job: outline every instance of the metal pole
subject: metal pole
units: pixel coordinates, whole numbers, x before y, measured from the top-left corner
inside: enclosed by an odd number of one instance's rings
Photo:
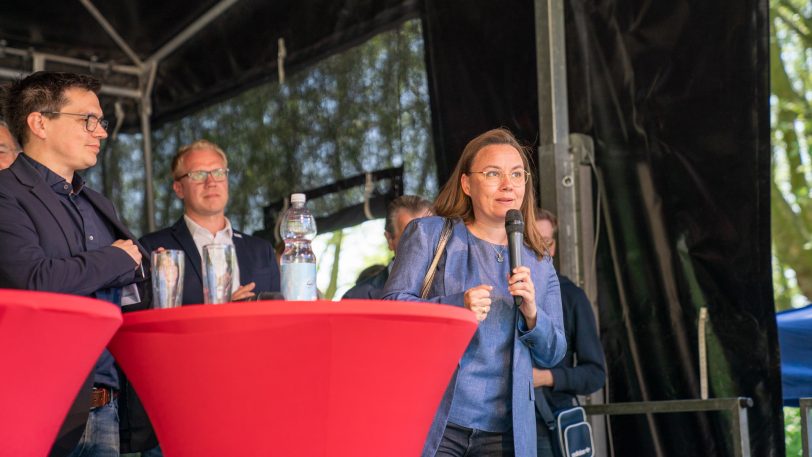
[[[100,91],[101,94],[129,98],[140,99],[141,95],[140,91],[124,87],[107,85],[103,85]],[[31,72],[0,67],[0,78],[15,79],[25,77],[31,74]]]
[[[222,0],[206,12],[147,59],[147,63],[157,64],[158,61],[162,60],[181,46],[190,38],[218,17],[239,0]]]
[[[801,421],[802,449],[802,455],[805,457],[810,457],[810,441],[812,441],[812,430],[810,430],[810,421],[812,421],[812,398],[801,398],[799,401]]]
[[[732,437],[734,448],[734,457],[750,457],[749,429],[748,414],[747,408],[752,406],[752,400],[748,398],[739,398],[739,402],[730,408],[731,420],[733,426]]]
[[[578,228],[576,172],[576,164],[569,147],[569,135],[566,70],[566,57],[563,0],[535,0],[535,9],[539,116],[539,175],[542,206],[556,214],[559,222],[558,241],[563,248],[557,254],[559,271],[577,283],[581,283],[582,277]]]
[[[744,397],[701,400],[679,400],[632,402],[597,405],[584,405],[584,411],[590,415],[628,415],[643,414],[648,415],[666,413],[678,413],[708,411],[716,411],[729,412],[731,416],[731,432],[733,444],[733,454],[737,457],[750,457],[750,446],[748,416],[748,408],[752,407],[753,403],[752,399]],[[655,443],[655,454],[660,455],[665,455],[662,448]]]
[[[585,135],[569,133],[568,113],[564,0],[534,0],[535,16],[540,143],[537,160],[541,206],[558,216],[558,245],[562,248],[557,250],[556,260],[559,272],[584,289],[593,304],[597,303],[597,283],[592,256],[594,231],[592,220],[592,182],[590,162],[594,163],[592,139]],[[596,455],[609,455],[606,419],[599,416],[591,418]],[[589,403],[603,403],[606,399],[603,391],[589,396]],[[596,322],[599,314],[595,312]]]
[[[148,70],[144,75],[145,81],[142,82],[142,96],[140,106],[140,116],[143,138],[144,176],[145,192],[144,196],[145,200],[145,208],[148,232],[155,231],[154,199],[153,184],[151,129],[150,114],[151,116],[151,95],[157,68],[157,63],[153,63],[148,66]]]
[[[143,67],[143,63],[131,47],[130,47],[101,13],[89,0],[79,0],[113,40],[132,61],[139,67]]]
[[[46,62],[46,56],[42,54],[34,53],[33,56],[33,61],[32,66],[33,72],[44,71]]]
[[[22,49],[10,47],[2,47],[4,53],[24,58],[37,56],[45,61],[65,64],[75,66],[88,68],[102,65],[114,72],[128,75],[137,76],[142,72],[141,68],[136,66],[115,64],[105,64],[71,57],[36,51],[29,49]]]
[[[698,327],[698,342],[699,362],[701,399],[708,399],[708,379],[707,358],[706,335],[706,325],[708,318],[708,312],[707,307],[700,307],[700,313]]]

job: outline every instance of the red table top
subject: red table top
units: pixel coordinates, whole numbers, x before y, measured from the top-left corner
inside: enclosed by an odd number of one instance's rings
[[[0,454],[18,456],[44,456],[48,454],[64,419],[85,378],[91,370],[103,349],[122,321],[121,313],[118,307],[109,303],[89,298],[51,293],[14,290],[0,290],[0,403]]]
[[[258,456],[419,455],[437,406],[458,362],[477,326],[473,314],[464,309],[441,305],[384,301],[349,300],[345,301],[286,302],[275,301],[198,306],[128,313],[109,347],[144,402],[166,457],[220,455]]]

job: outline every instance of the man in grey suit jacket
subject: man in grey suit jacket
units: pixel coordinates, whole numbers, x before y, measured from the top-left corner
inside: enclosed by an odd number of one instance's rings
[[[65,293],[93,297],[119,305],[141,300],[134,283],[143,280],[143,269],[139,268],[145,251],[118,218],[111,201],[85,186],[85,182],[77,172],[95,165],[102,140],[107,137],[106,125],[97,95],[101,84],[93,77],[68,73],[38,72],[7,86],[2,103],[5,118],[11,131],[24,150],[7,170],[0,170],[0,263],[0,287]],[[72,451],[71,456],[97,456],[118,455],[118,423],[116,398],[119,386],[112,356],[104,350],[89,380],[78,396],[61,430],[54,452]]]
[[[172,162],[173,191],[183,201],[184,215],[172,226],[147,235],[140,240],[147,249],[153,250],[161,248],[183,250],[185,261],[182,304],[187,305],[203,303],[202,275],[201,270],[202,249],[204,245],[214,243],[233,245],[237,260],[234,271],[232,300],[250,299],[262,292],[278,292],[280,288],[280,275],[272,244],[262,239],[250,236],[234,230],[224,212],[228,201],[228,166],[226,154],[218,145],[205,140],[199,140],[189,145],[181,147]],[[161,456],[160,448],[154,447],[157,442],[149,422],[142,412],[140,404],[131,390],[126,389],[122,401],[122,451],[129,452],[145,451],[142,456],[152,457]]]

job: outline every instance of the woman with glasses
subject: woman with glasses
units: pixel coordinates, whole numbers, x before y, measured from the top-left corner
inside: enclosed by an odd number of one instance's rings
[[[525,150],[508,130],[494,129],[479,135],[466,146],[450,178],[435,201],[434,213],[438,216],[414,220],[404,231],[384,294],[386,300],[425,301],[464,307],[472,311],[480,324],[463,356],[440,405],[423,451],[423,456],[536,456],[536,437],[532,367],[553,367],[564,356],[566,345],[563,329],[559,284],[547,249],[534,223],[525,224],[521,266],[510,272],[505,221],[507,210],[520,209],[525,221],[535,221],[533,183]],[[421,298],[421,289],[447,218],[452,221],[451,233],[425,298]],[[521,297],[521,305],[515,306],[513,296]]]

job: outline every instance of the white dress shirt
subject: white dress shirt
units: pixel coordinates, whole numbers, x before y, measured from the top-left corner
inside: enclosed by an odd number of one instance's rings
[[[224,228],[213,235],[209,230],[203,227],[184,214],[184,220],[192,236],[201,259],[204,246],[210,244],[221,244],[234,246],[232,227],[228,218],[224,218],[226,223]],[[234,255],[232,259],[232,267],[233,277],[232,292],[237,290],[240,285],[240,276],[236,250],[234,250]]]

